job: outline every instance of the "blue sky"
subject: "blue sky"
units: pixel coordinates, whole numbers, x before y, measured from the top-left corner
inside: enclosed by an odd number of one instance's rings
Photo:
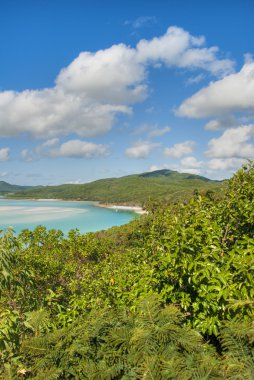
[[[1,0],[0,8],[0,179],[11,183],[35,185],[40,184],[81,183],[101,178],[114,177],[164,168],[194,173],[217,179],[227,178],[248,159],[254,159],[254,25],[253,20],[254,4],[252,0],[223,0],[219,1],[177,0],[138,1],[24,0]]]

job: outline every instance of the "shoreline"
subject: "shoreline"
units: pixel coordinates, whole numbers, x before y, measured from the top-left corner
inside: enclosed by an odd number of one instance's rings
[[[107,204],[99,203],[95,206],[98,207],[112,209],[116,210],[116,211],[120,210],[127,211],[132,211],[140,215],[147,214],[147,211],[142,208],[143,207],[137,206],[129,206],[123,205],[111,204]]]
[[[135,212],[137,214],[142,215],[147,214],[147,211],[145,210],[140,206],[130,206],[126,205],[112,204],[100,203],[100,201],[86,201],[78,199],[74,199],[70,200],[58,198],[23,198],[25,199],[17,198],[13,198],[3,197],[2,199],[18,200],[43,201],[41,202],[47,201],[51,202],[49,201],[78,202],[89,202],[94,203],[95,207],[105,208],[109,209],[113,209],[117,212],[118,210]]]

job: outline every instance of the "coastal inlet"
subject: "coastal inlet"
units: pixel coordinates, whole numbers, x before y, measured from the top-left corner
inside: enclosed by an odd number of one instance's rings
[[[14,228],[15,233],[18,233],[24,229],[35,229],[38,225],[42,225],[49,229],[60,229],[66,234],[72,229],[78,229],[81,233],[92,232],[110,228],[111,227],[126,224],[137,216],[137,212],[143,210],[137,210],[123,206],[119,206],[111,208],[110,206],[102,207],[96,202],[74,201],[44,200],[20,200],[0,199],[0,230],[6,229],[10,226]]]

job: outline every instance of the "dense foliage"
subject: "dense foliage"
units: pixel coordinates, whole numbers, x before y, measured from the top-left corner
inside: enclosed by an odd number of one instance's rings
[[[165,170],[161,170],[153,172],[145,173],[138,175],[132,175],[116,178],[103,179],[85,184],[69,184],[57,186],[51,186],[39,187],[23,192],[15,193],[14,197],[29,198],[46,198],[69,199],[74,199],[90,201],[97,201],[111,203],[117,203],[138,204],[143,205],[149,198],[156,199],[161,199],[170,201],[181,200],[183,201],[191,197],[195,189],[205,191],[217,189],[221,186],[220,182],[211,180],[197,175],[183,173],[179,173],[175,171]]]
[[[0,240],[0,354],[2,379],[226,379],[254,379],[254,326],[253,322],[254,292],[254,165],[251,163],[239,170],[228,183],[223,197],[218,199],[210,192],[203,196],[197,194],[186,204],[172,204],[165,207],[160,202],[148,204],[149,213],[125,226],[83,236],[75,229],[66,237],[59,231],[54,230],[48,231],[41,226],[32,231],[24,230],[17,238],[8,230]]]

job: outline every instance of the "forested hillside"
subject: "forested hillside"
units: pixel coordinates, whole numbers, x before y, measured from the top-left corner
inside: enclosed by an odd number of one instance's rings
[[[13,185],[8,183],[4,181],[0,181],[0,195],[3,195],[9,193],[13,193],[20,192],[28,190],[32,188],[32,186],[25,186]]]
[[[45,198],[70,199],[92,201],[98,201],[112,203],[123,203],[139,205],[146,203],[149,198],[156,199],[162,199],[167,201],[186,200],[190,198],[196,189],[201,190],[205,192],[211,190],[219,190],[223,184],[218,181],[213,181],[201,176],[185,173],[179,173],[175,171],[167,170],[161,170],[137,175],[132,175],[119,178],[114,178],[104,179],[81,185],[75,185],[69,184],[57,186],[50,186],[35,188],[28,191],[15,193],[15,198],[19,197],[24,198]]]
[[[1,379],[95,379],[140,379],[173,380],[211,379],[250,380],[254,378],[254,326],[253,322],[254,300],[254,164],[250,163],[237,172],[228,182],[220,199],[215,200],[212,192],[200,196],[197,191],[188,203],[170,203],[166,206],[158,201],[147,205],[149,213],[125,226],[83,235],[73,229],[67,238],[59,231],[39,227],[33,231],[26,230],[16,237],[9,231],[3,232],[0,242],[0,319]]]

